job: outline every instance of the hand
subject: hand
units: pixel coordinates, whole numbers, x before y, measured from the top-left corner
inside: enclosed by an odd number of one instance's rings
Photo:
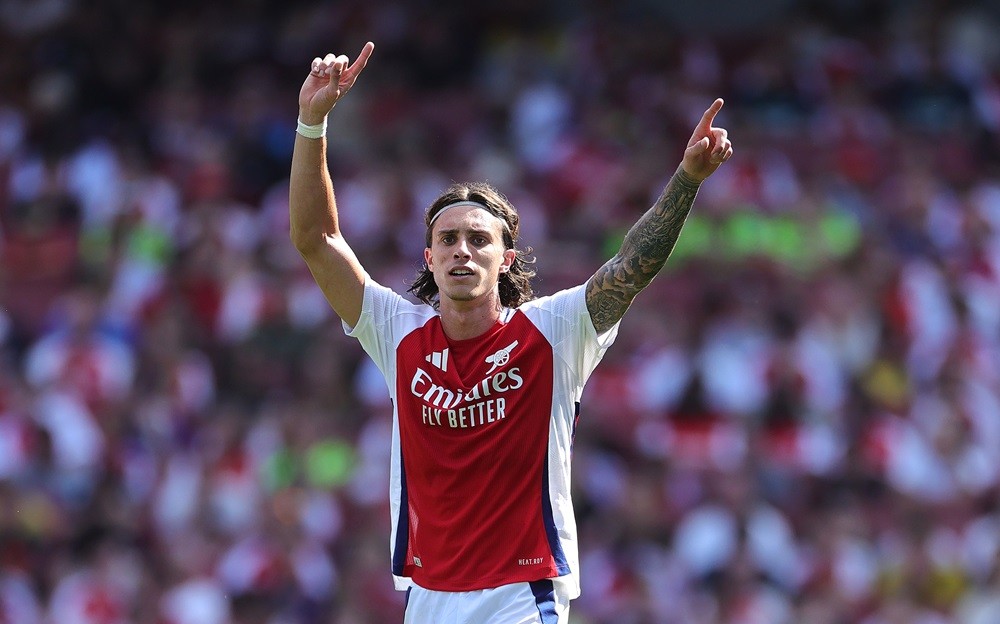
[[[300,90],[299,99],[300,118],[303,123],[313,125],[321,123],[336,103],[349,91],[364,68],[374,48],[373,42],[367,42],[354,63],[348,66],[349,60],[347,56],[328,54],[323,58],[316,57],[312,62],[311,69]]]
[[[725,129],[712,127],[712,122],[724,103],[722,99],[718,97],[705,112],[695,129],[689,141],[681,164],[685,172],[691,177],[700,182],[706,179],[717,170],[720,165],[732,156],[733,150]]]

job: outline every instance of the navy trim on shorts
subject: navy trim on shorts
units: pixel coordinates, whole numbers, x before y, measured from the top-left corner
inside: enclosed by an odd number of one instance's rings
[[[529,586],[535,598],[535,602],[540,618],[541,624],[558,624],[558,615],[556,611],[556,607],[554,591],[554,585],[551,580],[548,579],[539,581],[529,582]]]
[[[556,527],[550,498],[548,460],[548,454],[546,451],[543,469],[542,505],[543,521],[550,550],[554,559],[558,576],[570,574],[570,568],[561,544]]]

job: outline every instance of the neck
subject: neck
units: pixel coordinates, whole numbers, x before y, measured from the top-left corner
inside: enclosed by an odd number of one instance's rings
[[[463,340],[479,336],[487,332],[496,322],[500,316],[501,306],[498,294],[494,292],[492,297],[485,297],[478,301],[457,301],[446,299],[441,300],[439,310],[441,317],[442,327],[447,337],[454,340]]]

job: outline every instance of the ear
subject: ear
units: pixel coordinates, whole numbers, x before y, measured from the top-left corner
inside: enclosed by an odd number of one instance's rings
[[[503,255],[504,259],[500,269],[501,274],[508,272],[513,264],[516,257],[516,251],[512,249],[505,250]]]
[[[430,248],[424,248],[424,258],[425,262],[429,269],[432,269],[432,256]]]

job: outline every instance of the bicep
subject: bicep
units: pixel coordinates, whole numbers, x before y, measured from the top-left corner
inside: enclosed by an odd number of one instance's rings
[[[630,280],[626,279],[627,273],[623,270],[621,257],[616,255],[599,269],[587,282],[585,292],[587,309],[596,330],[599,334],[605,332],[616,324],[621,319],[635,297],[643,287],[633,284]]]
[[[323,240],[311,249],[300,251],[313,277],[336,314],[348,325],[353,327],[358,323],[361,314],[364,296],[365,272],[353,251],[341,236],[325,236]]]

